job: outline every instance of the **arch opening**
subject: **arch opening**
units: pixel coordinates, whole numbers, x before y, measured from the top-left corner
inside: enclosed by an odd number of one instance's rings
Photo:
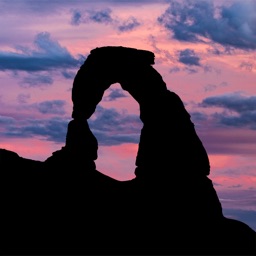
[[[143,124],[139,117],[140,113],[139,104],[127,91],[123,90],[119,83],[115,83],[105,90],[102,99],[98,104],[95,111],[88,120],[89,127],[98,141],[98,157],[95,161],[97,170],[109,176],[118,180],[129,180],[135,177],[134,171],[136,167],[135,162],[140,138],[140,134]]]

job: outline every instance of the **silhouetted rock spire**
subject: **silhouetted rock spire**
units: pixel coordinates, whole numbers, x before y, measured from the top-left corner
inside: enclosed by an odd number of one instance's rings
[[[149,104],[141,109],[141,118],[144,124],[141,133],[138,152],[136,160],[136,164],[138,167],[136,170],[136,176],[141,175],[151,175],[155,178],[158,176],[165,177],[169,176],[170,177],[196,177],[202,175],[209,175],[210,171],[210,165],[207,153],[195,130],[194,124],[191,121],[189,113],[186,110],[179,96],[173,92],[167,90],[154,99],[153,104]],[[157,171],[150,174],[148,169],[152,170],[153,165]]]

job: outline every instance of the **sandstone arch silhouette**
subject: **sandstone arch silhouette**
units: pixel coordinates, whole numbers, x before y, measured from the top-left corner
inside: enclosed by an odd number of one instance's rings
[[[135,174],[140,175],[147,166],[148,159],[152,159],[157,158],[155,167],[159,167],[159,163],[171,156],[173,160],[172,167],[174,169],[183,169],[188,168],[193,169],[193,172],[201,172],[208,175],[210,171],[210,166],[208,156],[206,151],[195,131],[194,126],[190,119],[190,117],[178,95],[168,90],[166,84],[163,80],[161,75],[152,67],[155,57],[153,52],[118,46],[107,46],[93,49],[85,61],[76,74],[73,84],[72,92],[73,110],[72,115],[74,126],[88,127],[87,121],[95,111],[97,105],[102,99],[105,90],[115,83],[119,83],[123,90],[127,91],[138,103],[140,107],[140,118],[144,125],[141,134],[138,153],[135,164],[139,167]],[[174,144],[167,151],[163,148],[166,137],[169,139],[169,145]],[[75,137],[78,138],[77,134],[82,134],[81,128],[72,139],[67,141],[75,141]],[[154,141],[153,134],[159,135],[158,141]],[[160,150],[152,150],[152,141],[155,148],[160,148]],[[165,129],[163,135],[158,128]],[[165,168],[166,161],[162,164]],[[168,130],[171,135],[167,135]],[[147,173],[151,173],[148,169]],[[175,170],[174,173],[179,173]]]
[[[133,98],[141,105],[145,101],[145,97],[150,93],[164,90],[167,88],[163,80],[162,85],[158,82],[156,87],[154,83],[150,83],[151,87],[145,88],[138,85],[135,89],[131,84],[126,81],[131,77],[138,80],[142,72],[150,74],[152,79],[161,77],[152,67],[155,58],[154,53],[144,50],[138,50],[133,48],[121,47],[107,46],[93,49],[85,61],[76,74],[73,84],[72,92],[73,110],[72,116],[74,119],[79,118],[84,118],[88,119],[94,112],[97,104],[101,101],[105,90],[115,83],[119,83],[124,90],[128,91]]]

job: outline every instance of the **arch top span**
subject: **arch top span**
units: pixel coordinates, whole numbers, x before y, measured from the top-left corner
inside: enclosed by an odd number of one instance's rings
[[[155,64],[154,59],[155,61],[155,56],[153,52],[147,50],[143,50],[139,49],[120,46],[105,46],[103,47],[98,47],[90,51],[90,56],[96,59],[96,61],[99,57],[101,61],[105,61],[109,63],[112,62],[127,63],[128,65],[137,63],[142,64],[151,65]]]
[[[105,90],[115,83],[120,83],[122,89],[128,91],[131,95],[140,105],[150,93],[168,89],[161,76],[152,66],[155,62],[155,56],[153,52],[145,50],[120,46],[105,46],[103,47],[98,47],[90,51],[90,53],[85,61],[78,71],[74,80],[72,91],[73,111],[72,116],[74,119],[79,118],[88,119],[94,112],[98,103],[101,101]]]

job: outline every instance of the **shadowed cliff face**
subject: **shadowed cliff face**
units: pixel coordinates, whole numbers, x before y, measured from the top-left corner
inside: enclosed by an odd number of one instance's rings
[[[224,218],[221,205],[211,180],[207,177],[211,171],[207,153],[179,96],[168,90],[160,74],[153,68],[154,56],[153,52],[122,47],[104,47],[94,49],[78,71],[73,83],[72,98],[74,106],[71,120],[67,128],[66,144],[43,162],[23,158],[11,151],[0,149],[1,180],[3,181],[3,211],[4,237],[3,242],[6,253],[16,254],[21,252],[31,254],[41,253],[90,254],[200,254],[251,254],[256,252],[255,243],[256,234],[252,229],[242,222]],[[143,123],[136,161],[135,179],[122,182],[102,174],[96,167],[94,162],[97,158],[98,143],[89,126],[87,121],[94,112],[97,105],[101,100],[106,89],[116,82],[120,83],[123,89],[129,92],[140,105],[140,117]]]

